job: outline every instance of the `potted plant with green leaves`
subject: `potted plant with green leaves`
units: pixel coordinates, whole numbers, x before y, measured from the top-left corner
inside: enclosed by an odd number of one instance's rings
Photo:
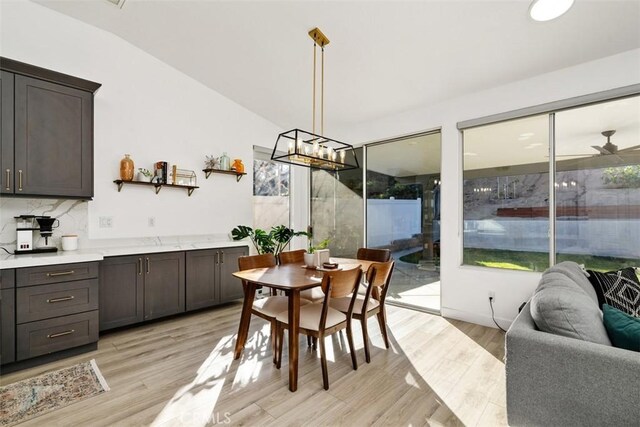
[[[268,232],[261,229],[254,229],[247,226],[239,225],[231,231],[232,239],[237,241],[249,238],[256,250],[258,254],[272,253],[277,257],[279,253],[283,251],[289,244],[293,237],[307,235],[305,231],[296,231],[283,225],[275,226]]]
[[[147,169],[143,168],[139,168],[138,170],[137,177],[136,176],[137,181],[148,182],[150,182],[152,178],[152,173]]]
[[[330,241],[328,238],[321,241],[315,246],[313,244],[313,237],[311,233],[305,233],[308,238],[308,244],[307,253],[304,254],[304,261],[306,266],[311,267],[313,266],[318,267],[318,260],[316,250],[321,249],[326,249]]]

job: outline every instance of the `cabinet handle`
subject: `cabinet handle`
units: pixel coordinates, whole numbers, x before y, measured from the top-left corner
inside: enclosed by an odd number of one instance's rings
[[[142,258],[138,258],[138,275],[142,275],[142,268],[143,270],[142,263]]]
[[[23,187],[22,181],[23,175],[23,171],[21,170],[19,170],[19,186],[18,191],[22,191],[23,190],[22,185]]]
[[[47,338],[55,338],[67,335],[69,335],[75,332],[76,331],[72,329],[62,332],[53,334],[49,334],[48,333]]]
[[[219,263],[224,264],[224,251],[219,252],[221,253],[221,262]]]
[[[72,294],[71,296],[62,297],[49,299],[46,300],[47,303],[54,303],[61,302],[65,301],[72,300],[75,298]]]
[[[10,190],[11,189],[10,180],[10,175],[11,170],[10,169],[6,169],[6,190]]]
[[[60,276],[71,275],[75,273],[74,269],[69,271],[60,272],[50,273],[46,273],[47,277],[55,277]]]
[[[149,258],[146,258],[146,273],[149,274],[150,272],[150,262]]]

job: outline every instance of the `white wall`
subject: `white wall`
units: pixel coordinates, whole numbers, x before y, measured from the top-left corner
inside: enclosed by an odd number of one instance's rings
[[[0,15],[0,54],[6,57],[102,83],[95,97],[95,197],[88,205],[86,226],[89,238],[100,239],[184,235],[215,235],[226,236],[236,224],[252,224],[252,174],[247,175],[238,184],[232,176],[213,175],[206,181],[202,170],[206,154],[220,155],[225,151],[233,158],[242,158],[247,168],[251,167],[253,145],[271,145],[280,131],[276,126],[114,35],[28,1],[14,2],[2,1]],[[199,188],[188,198],[186,191],[164,187],[157,196],[151,188],[129,186],[118,193],[113,180],[118,178],[120,160],[125,153],[130,153],[137,167],[151,169],[153,162],[163,160],[182,168],[196,170]],[[113,228],[98,228],[100,216],[113,217]],[[155,227],[148,227],[148,219],[155,216]]]
[[[492,326],[491,315],[487,300],[489,290],[496,293],[495,306],[497,319],[505,327],[515,318],[519,305],[530,297],[540,277],[540,273],[533,273],[461,266],[462,224],[461,215],[462,209],[460,193],[462,186],[461,153],[461,137],[456,127],[457,122],[577,96],[640,83],[640,49],[627,52],[481,92],[472,94],[446,102],[343,129],[334,136],[340,140],[363,143],[442,127],[442,236],[441,245],[442,314],[446,316]]]

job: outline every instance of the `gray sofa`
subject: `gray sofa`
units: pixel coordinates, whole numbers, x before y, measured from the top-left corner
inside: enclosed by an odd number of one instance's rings
[[[508,423],[513,426],[528,425],[557,426],[640,426],[640,353],[612,347],[602,324],[596,294],[578,264],[564,261],[545,272],[533,297],[524,307],[506,333],[506,389]],[[553,330],[553,333],[540,330]]]

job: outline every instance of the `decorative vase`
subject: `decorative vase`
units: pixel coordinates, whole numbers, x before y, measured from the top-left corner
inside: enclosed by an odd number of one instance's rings
[[[120,162],[120,179],[124,181],[132,181],[134,177],[134,163],[129,154],[125,154],[125,156]]]
[[[307,267],[317,267],[317,255],[314,253],[304,253],[304,262]]]
[[[226,152],[223,152],[223,154],[220,158],[219,160],[220,164],[220,169],[223,170],[230,170],[230,159],[227,155]]]
[[[232,165],[232,169],[236,169],[234,170],[238,173],[244,173],[244,164],[243,164],[241,159],[234,159],[234,161]]]

